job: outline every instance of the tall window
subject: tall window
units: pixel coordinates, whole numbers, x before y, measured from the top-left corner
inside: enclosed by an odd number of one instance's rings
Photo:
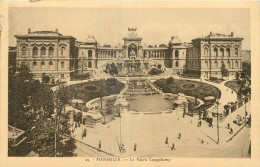
[[[205,61],[205,67],[208,68],[208,61]]]
[[[53,56],[54,54],[54,49],[51,45],[49,48],[49,56]]]
[[[218,68],[218,63],[219,62],[215,61],[215,68]]]
[[[218,49],[216,48],[214,48],[214,56],[217,57],[218,57]]]
[[[235,62],[235,66],[237,69],[238,65],[238,61]]]
[[[175,50],[175,57],[179,57],[179,51],[177,50]]]
[[[33,69],[37,69],[37,62],[33,62]]]
[[[220,56],[223,57],[224,57],[224,49],[222,47],[220,50]]]
[[[62,57],[65,53],[64,54],[65,48],[66,47],[61,47],[61,55]]]
[[[235,48],[235,55],[238,56],[238,48]]]
[[[227,57],[230,57],[230,48],[228,48],[227,47],[226,52]]]
[[[61,69],[64,69],[65,68],[65,64],[62,60],[61,65]]]
[[[92,58],[92,50],[88,50],[88,58]]]
[[[177,67],[179,67],[179,64],[177,60],[175,63],[176,68]]]
[[[45,62],[41,62],[41,69],[45,69]]]
[[[24,47],[26,46],[22,47],[22,56],[25,57],[26,55],[26,47]]]
[[[41,49],[41,56],[45,56],[46,54],[46,49],[47,48],[43,47]]]
[[[204,56],[208,57],[208,48],[204,48]]]
[[[37,57],[38,53],[38,49],[35,45],[33,48],[33,57]]]
[[[88,67],[91,68],[92,66],[92,64],[90,60],[88,63]]]
[[[53,62],[49,62],[49,68],[52,69],[53,69],[54,65],[53,67]]]
[[[228,67],[230,67],[230,61],[228,61],[227,64]]]

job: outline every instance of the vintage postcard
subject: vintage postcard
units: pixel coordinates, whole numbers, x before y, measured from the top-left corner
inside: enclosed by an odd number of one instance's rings
[[[259,54],[259,3],[254,1],[220,2],[128,2],[70,2],[33,1],[29,2],[1,2],[1,79],[1,156],[0,163],[2,167],[26,166],[168,166],[259,166],[260,147],[258,102],[259,94],[259,76],[258,72]]]

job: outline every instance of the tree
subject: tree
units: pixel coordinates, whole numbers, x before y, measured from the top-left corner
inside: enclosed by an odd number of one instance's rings
[[[239,72],[236,72],[235,76],[236,80],[239,80],[240,75]]]
[[[247,74],[247,76],[251,77],[251,63],[249,62],[242,62],[242,66],[243,72]]]
[[[110,74],[111,75],[117,75],[118,73],[118,69],[116,65],[114,64],[116,63],[110,63],[112,64],[107,64],[105,72]]]
[[[228,71],[225,67],[225,65],[226,64],[222,63],[221,68],[221,72],[222,78],[226,76],[228,76]]]
[[[50,77],[44,73],[42,75],[42,82],[45,83],[49,83],[50,81]]]
[[[18,128],[23,130],[27,130],[27,128],[30,128],[30,121],[26,122],[25,121],[27,116],[30,117],[29,114],[30,108],[26,107],[28,106],[29,97],[30,98],[34,90],[32,89],[33,79],[32,75],[30,72],[29,68],[25,65],[22,64],[18,70],[17,69],[17,74],[12,71],[9,71],[9,80],[8,101],[8,123]]]
[[[27,148],[34,151],[41,156],[54,156],[55,152],[54,150],[55,126],[55,120],[50,116],[53,114],[54,106],[54,94],[48,85],[39,82],[39,80],[33,80],[33,76],[30,72],[29,68],[25,65],[21,65],[16,74],[9,70],[9,82],[8,105],[9,109],[8,114],[8,124],[12,125],[20,129],[25,130],[25,134],[27,138]],[[70,132],[69,124],[68,123],[69,119],[68,115],[59,112],[59,115],[55,118],[58,118],[57,125],[58,129],[60,129],[57,140],[57,156],[73,156],[73,152],[75,148],[74,139],[71,137]],[[65,105],[65,103],[68,104],[68,98],[69,94],[63,90],[59,94],[59,103],[57,111],[62,111]],[[25,150],[21,150],[18,152],[25,152]]]
[[[151,75],[158,75],[162,73],[162,70],[160,70],[156,68],[152,68],[151,72],[150,70],[148,74]]]
[[[37,121],[34,128],[30,131],[30,135],[32,138],[32,150],[40,156],[43,157],[54,157],[55,155],[55,129],[56,125],[54,119],[49,118],[47,119],[41,119],[37,120]],[[65,156],[74,156],[74,151],[76,147],[75,145],[75,141],[71,136],[71,134],[69,126],[69,116],[66,114],[61,113],[58,126],[59,131],[58,132],[57,139],[57,143],[56,156],[64,157]]]
[[[66,87],[60,89],[56,92],[57,94],[57,99],[58,103],[57,104],[58,106],[57,107],[62,111],[63,109],[65,114],[65,106],[69,104],[71,100],[71,97],[69,89]]]
[[[167,82],[166,80],[167,85],[175,84],[174,83],[174,78],[172,77],[167,78]]]
[[[36,81],[35,80],[34,85],[35,87],[39,87],[38,88],[32,95],[30,101],[31,106],[33,110],[34,111],[35,111],[42,117],[51,117],[54,111],[54,102],[53,104],[54,98],[54,94],[50,87],[42,83],[43,84],[38,85],[38,82]]]

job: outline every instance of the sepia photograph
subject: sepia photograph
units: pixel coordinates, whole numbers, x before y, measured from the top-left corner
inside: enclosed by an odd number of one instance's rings
[[[250,108],[251,90],[250,13],[248,9],[111,9],[59,8],[14,8],[9,9],[9,32],[8,105],[8,156],[44,156],[51,157],[55,156],[114,157],[183,157],[250,158],[250,134],[251,112]]]
[[[10,6],[4,18],[9,25],[0,27],[9,33],[5,42],[8,55],[6,57],[6,98],[8,102],[6,106],[6,122],[2,122],[9,133],[5,137],[7,158],[22,157],[26,158],[49,157],[61,157],[82,158],[87,162],[131,161],[144,162],[173,162],[173,158],[206,158],[249,160],[255,156],[251,150],[252,135],[251,122],[253,113],[251,102],[251,88],[256,76],[251,75],[251,61],[255,55],[252,49],[252,13],[250,7],[221,7],[217,8],[167,7],[115,7],[67,7],[35,6],[36,2],[31,6]],[[3,55],[0,56],[3,64]]]

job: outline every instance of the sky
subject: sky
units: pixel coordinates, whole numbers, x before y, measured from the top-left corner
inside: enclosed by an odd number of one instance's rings
[[[16,40],[14,35],[26,35],[29,27],[33,31],[53,31],[57,28],[59,32],[64,35],[70,35],[74,37],[79,41],[84,42],[88,35],[94,35],[100,45],[109,44],[113,45],[123,44],[123,37],[128,35],[128,27],[136,27],[138,36],[143,37],[142,44],[151,45],[167,44],[172,36],[177,36],[184,42],[191,42],[191,40],[197,37],[207,36],[211,31],[214,33],[229,34],[234,31],[234,36],[238,36],[244,38],[241,49],[250,50],[250,10],[243,8],[207,8],[209,9],[201,8],[117,8],[35,8],[25,8],[10,8],[9,13],[9,33],[10,31],[9,46],[16,46]]]

